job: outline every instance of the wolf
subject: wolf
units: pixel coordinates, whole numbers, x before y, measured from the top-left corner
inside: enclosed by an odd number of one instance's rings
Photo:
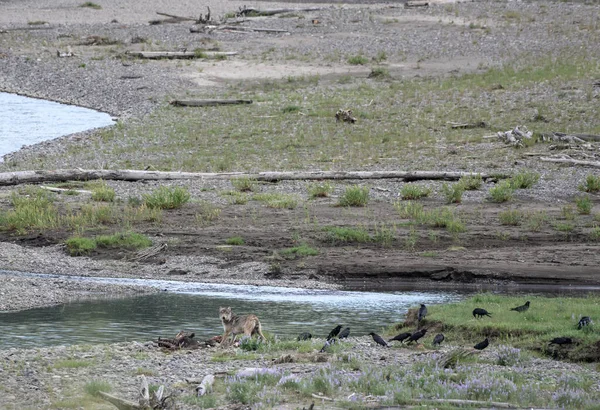
[[[266,339],[262,332],[261,324],[257,316],[253,314],[245,315],[235,315],[230,307],[220,307],[219,312],[219,316],[222,322],[224,330],[221,343],[222,346],[226,346],[229,335],[232,335],[232,344],[238,335],[243,333],[245,336],[252,337],[252,335],[257,334],[264,341]]]

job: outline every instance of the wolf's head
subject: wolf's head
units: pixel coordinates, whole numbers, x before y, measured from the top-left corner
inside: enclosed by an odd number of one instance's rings
[[[231,307],[221,307],[219,310],[219,316],[223,322],[227,322],[231,321],[233,314]]]

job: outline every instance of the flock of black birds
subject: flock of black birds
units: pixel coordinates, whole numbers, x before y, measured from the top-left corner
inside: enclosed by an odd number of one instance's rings
[[[426,317],[428,312],[425,304],[420,304],[417,316],[417,330],[414,332],[403,332],[386,341],[379,335],[373,332],[369,333],[375,343],[384,347],[390,347],[389,343],[395,341],[409,344],[413,342],[417,342],[426,335],[428,328],[423,328],[419,329],[421,323]],[[326,339],[326,342],[320,352],[324,352],[328,347],[336,343],[337,340],[348,338],[350,334],[349,326],[342,330],[343,325],[338,325],[332,329]],[[566,337],[556,337],[550,341],[549,345],[564,345],[573,343],[572,338]],[[479,319],[486,317],[492,317],[491,313],[482,308],[475,308],[472,312],[474,318]],[[581,329],[593,323],[589,316],[582,316],[578,323],[578,329]],[[527,301],[525,304],[509,309],[520,313],[527,311],[530,307],[530,301]],[[440,333],[433,338],[432,346],[440,346],[445,339],[444,334]],[[482,350],[488,347],[490,343],[487,337],[473,347],[477,350]],[[297,341],[312,339],[312,334],[305,332],[298,335]]]

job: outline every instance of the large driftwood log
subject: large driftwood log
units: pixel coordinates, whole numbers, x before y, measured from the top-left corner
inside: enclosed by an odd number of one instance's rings
[[[262,28],[243,27],[239,26],[231,25],[203,25],[199,26],[193,26],[190,28],[190,32],[195,33],[203,33],[215,31],[216,30],[223,31],[244,32],[242,33],[250,32],[260,32],[280,34],[287,34],[291,33],[287,30],[280,29]]]
[[[416,0],[414,1],[407,1],[404,5],[405,8],[410,8],[425,7],[429,7],[429,2],[427,1]]]
[[[60,169],[58,170],[19,171],[0,173],[0,186],[16,185],[30,183],[39,183],[53,181],[70,181],[77,180],[82,181],[102,179],[107,180],[137,181],[144,180],[178,180],[201,179],[229,179],[243,177],[254,179],[258,181],[273,182],[284,180],[336,180],[359,179],[402,179],[406,181],[429,180],[445,180],[450,181],[457,180],[464,176],[480,175],[484,179],[491,179],[495,180],[509,178],[509,174],[496,173],[492,174],[452,171],[315,171],[247,173],[241,172],[211,173],[171,172],[132,170],[94,170],[72,169]]]
[[[539,159],[543,162],[566,163],[566,164],[579,165],[588,166],[598,168],[600,168],[600,161],[596,161],[578,160],[570,158],[558,158],[542,157]]]
[[[240,7],[240,8],[237,14],[239,16],[253,17],[254,16],[272,16],[278,14],[290,13],[305,12],[309,12],[322,10],[322,7],[293,8],[289,8],[269,9],[262,10],[251,7]]]
[[[189,51],[129,51],[125,54],[141,58],[150,59],[184,59],[203,58],[210,57],[233,56],[239,54],[236,52],[202,51],[202,52]]]
[[[174,100],[170,102],[172,105],[179,106],[196,107],[213,106],[224,105],[247,104],[252,104],[254,100],[236,99],[202,99],[198,100]]]

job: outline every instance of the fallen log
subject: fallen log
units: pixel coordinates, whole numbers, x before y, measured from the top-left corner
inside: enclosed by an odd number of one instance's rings
[[[252,104],[254,100],[234,99],[203,99],[199,100],[174,100],[169,103],[176,106],[196,107],[211,106],[225,105],[246,104]]]
[[[407,1],[404,5],[405,8],[410,8],[425,7],[429,7],[429,1],[413,0],[415,1]]]
[[[489,127],[487,123],[483,121],[478,121],[480,122],[470,123],[465,123],[447,122],[447,124],[449,124],[452,129],[464,129],[481,128],[485,128]]]
[[[52,192],[63,193],[67,192],[68,193],[75,193],[92,194],[92,192],[88,190],[84,190],[70,189],[65,188],[51,187],[42,185],[40,188]]]
[[[554,132],[542,135],[543,140],[548,141],[556,141],[573,143],[592,142],[600,142],[600,135],[586,134],[569,134],[558,132]]]
[[[570,158],[558,158],[542,157],[539,159],[543,162],[563,163],[567,164],[587,166],[598,168],[600,168],[600,161],[596,161],[578,160]]]
[[[405,181],[436,180],[455,181],[464,176],[470,176],[479,175],[484,179],[496,180],[510,178],[510,174],[498,173],[483,173],[452,171],[309,171],[287,172],[265,172],[253,173],[237,172],[215,173],[170,172],[134,170],[93,170],[71,169],[19,171],[0,173],[0,186],[4,186],[47,182],[52,181],[85,181],[101,179],[108,180],[136,181],[147,180],[179,180],[202,179],[229,179],[242,177],[267,182],[275,182],[283,180],[312,180],[385,179],[401,179]]]
[[[201,58],[214,57],[233,56],[238,54],[238,52],[229,52],[207,51],[202,51],[198,52],[192,51],[129,51],[125,54],[136,57],[148,59],[184,59]]]
[[[291,33],[287,30],[279,29],[263,28],[259,28],[245,27],[229,25],[222,26],[193,26],[190,28],[190,32],[195,33],[203,33],[207,31],[212,31],[216,30],[223,31],[250,32],[254,32],[277,33]]]
[[[237,12],[237,16],[244,16],[248,17],[261,16],[272,16],[278,14],[290,13],[318,11],[324,9],[321,7],[293,8],[289,8],[269,9],[262,10],[251,7],[240,7],[239,11]]]

